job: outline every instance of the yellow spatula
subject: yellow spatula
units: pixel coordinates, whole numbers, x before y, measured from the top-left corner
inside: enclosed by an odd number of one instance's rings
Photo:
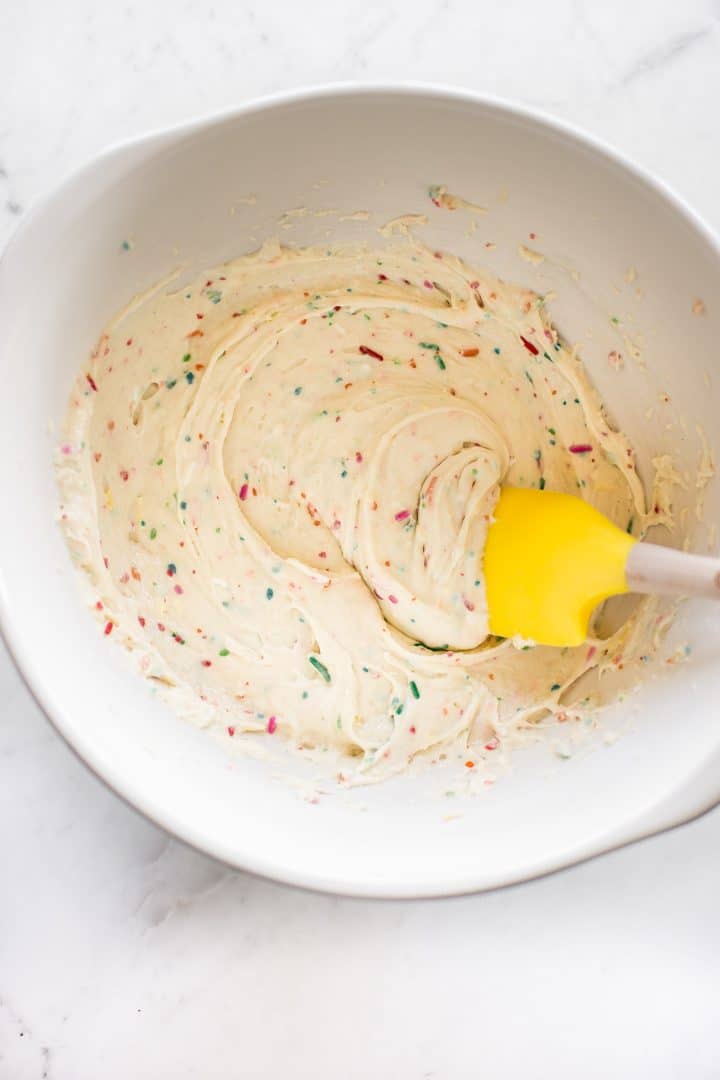
[[[596,605],[611,595],[633,592],[701,596],[720,600],[720,559],[696,555],[637,541],[580,498],[562,493],[507,487],[502,490],[488,535],[484,559],[484,568],[491,633],[505,637],[518,635],[544,645],[572,646],[581,644],[587,637],[589,619]]]

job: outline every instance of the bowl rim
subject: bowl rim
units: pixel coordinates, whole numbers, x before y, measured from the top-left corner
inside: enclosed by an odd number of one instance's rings
[[[174,838],[232,868],[281,883],[319,892],[362,898],[393,899],[441,898],[490,891],[553,873],[681,825],[709,811],[720,802],[720,782],[714,794],[694,802],[679,812],[666,805],[673,795],[688,787],[688,778],[682,780],[651,809],[650,816],[626,821],[614,836],[600,835],[586,840],[554,856],[542,857],[492,884],[482,883],[480,872],[440,883],[430,877],[409,883],[352,881],[326,874],[288,870],[281,861],[250,851],[228,850],[205,835],[176,822],[171,811],[164,811],[140,796],[98,762],[91,747],[71,729],[44,690],[37,665],[15,632],[9,602],[0,577],[0,635],[18,672],[40,710],[76,756],[99,779],[128,806]],[[501,96],[449,85],[418,81],[340,82],[311,85],[254,97],[242,103],[115,141],[64,175],[49,190],[34,199],[0,252],[1,270],[31,224],[65,194],[104,163],[133,150],[181,138],[237,118],[319,100],[393,96],[406,98],[431,97],[438,101],[484,107],[530,123],[575,142],[625,172],[670,205],[714,252],[720,261],[720,236],[690,204],[664,181],[601,138],[565,120]]]

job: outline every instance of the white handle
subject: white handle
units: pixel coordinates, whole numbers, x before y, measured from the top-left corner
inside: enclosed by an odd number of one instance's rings
[[[688,553],[648,543],[637,543],[632,547],[626,563],[626,577],[629,589],[635,592],[705,597],[720,600],[720,559]]]

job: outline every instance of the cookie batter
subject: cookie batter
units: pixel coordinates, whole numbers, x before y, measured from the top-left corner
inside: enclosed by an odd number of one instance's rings
[[[580,676],[643,650],[637,612],[611,638],[562,651],[489,637],[482,564],[485,537],[501,483],[579,493],[620,525],[639,534],[646,524],[644,496],[628,440],[611,428],[578,360],[552,328],[540,297],[445,256],[405,243],[373,252],[280,249],[276,244],[217,268],[184,286],[162,287],[135,302],[107,329],[78,379],[60,458],[63,524],[75,558],[89,577],[106,633],[137,652],[145,675],[181,692],[187,708],[231,738],[247,731],[286,737],[303,747],[331,747],[353,759],[346,769],[376,777],[398,770],[421,753],[461,745],[464,757],[486,753],[540,718],[573,719],[593,700],[592,678],[579,694],[572,689]]]

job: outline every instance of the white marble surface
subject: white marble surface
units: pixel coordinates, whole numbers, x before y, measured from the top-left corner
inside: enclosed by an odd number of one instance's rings
[[[309,895],[231,872],[170,840],[123,805],[81,766],[41,716],[6,657],[0,654],[0,1080],[106,1080],[252,1078],[447,1080],[462,1078],[717,1078],[720,1074],[720,1013],[717,970],[720,947],[720,811],[679,830],[541,881],[489,895],[443,902],[371,903]],[[605,137],[667,180],[720,228],[717,104],[720,97],[720,5],[710,0],[619,2],[505,0],[500,6],[473,0],[317,0],[313,5],[289,0],[129,0],[113,5],[86,0],[6,0],[0,7],[0,244],[28,205],[64,173],[112,141],[279,89],[331,80],[413,79],[462,84],[531,103]]]

